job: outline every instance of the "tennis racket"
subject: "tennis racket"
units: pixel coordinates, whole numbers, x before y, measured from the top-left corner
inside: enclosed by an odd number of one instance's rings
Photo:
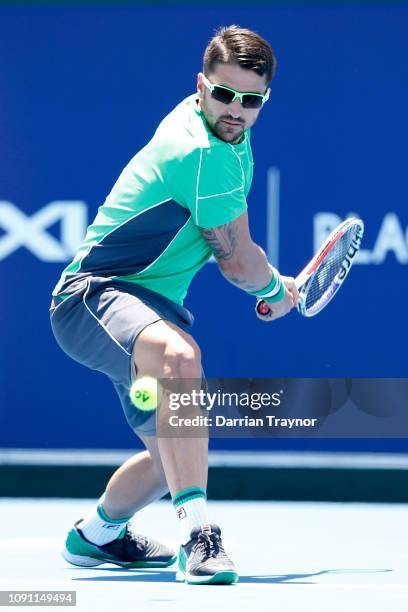
[[[364,231],[364,224],[361,219],[349,218],[336,227],[301,273],[296,277],[295,282],[299,293],[298,310],[303,316],[310,317],[314,316],[323,310],[338,292],[349,272],[360,247]],[[270,311],[268,304],[262,300],[257,300],[256,311],[260,317],[268,315]]]

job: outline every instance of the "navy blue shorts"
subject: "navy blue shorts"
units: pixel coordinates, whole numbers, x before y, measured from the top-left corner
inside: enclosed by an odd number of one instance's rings
[[[132,283],[92,276],[73,275],[60,291],[64,298],[59,296],[53,297],[50,310],[51,326],[58,344],[72,359],[90,368],[106,374],[112,382],[119,396],[128,423],[135,432],[147,435],[154,435],[156,431],[156,413],[145,413],[131,404],[128,394],[131,385],[136,376],[132,355],[134,343],[139,333],[149,325],[159,320],[168,320],[188,333],[194,321],[193,315],[184,307],[152,291]]]

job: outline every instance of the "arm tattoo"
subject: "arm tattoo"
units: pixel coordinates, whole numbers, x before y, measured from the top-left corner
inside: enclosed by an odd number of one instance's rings
[[[229,260],[234,256],[237,240],[236,229],[233,224],[230,223],[225,225],[208,229],[200,228],[201,233],[212,250],[214,255],[218,261],[224,261]]]
[[[238,276],[235,272],[234,276],[230,271],[227,274],[223,269],[222,264],[231,259],[237,255],[238,231],[236,226],[233,222],[214,228],[206,229],[200,227],[200,232],[212,251],[220,266],[220,270],[227,280],[236,286],[246,291],[256,291],[262,288],[259,284],[259,282],[255,283],[247,279],[245,272],[243,276]],[[263,286],[269,284],[266,280]],[[263,258],[266,260],[265,254],[263,254]]]
[[[236,277],[230,276],[228,276],[228,279],[231,283],[245,291],[255,291],[260,290],[259,284],[254,284],[249,282],[244,279]]]

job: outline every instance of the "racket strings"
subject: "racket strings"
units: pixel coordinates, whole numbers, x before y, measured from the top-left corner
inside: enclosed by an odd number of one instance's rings
[[[305,307],[307,311],[311,309],[323,301],[327,293],[333,290],[332,288],[333,282],[341,267],[352,242],[354,236],[354,232],[351,227],[336,243],[322,262],[312,278],[307,290]]]

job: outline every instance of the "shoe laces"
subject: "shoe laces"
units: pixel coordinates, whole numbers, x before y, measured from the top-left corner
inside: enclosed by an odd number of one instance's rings
[[[198,536],[198,540],[196,548],[200,550],[205,558],[216,557],[220,555],[224,557],[225,552],[219,535],[213,532],[209,534],[202,531]]]
[[[148,544],[148,538],[140,534],[133,533],[130,529],[127,529],[125,535],[123,539],[124,543],[128,543],[135,546],[138,550],[143,551],[145,550]]]

